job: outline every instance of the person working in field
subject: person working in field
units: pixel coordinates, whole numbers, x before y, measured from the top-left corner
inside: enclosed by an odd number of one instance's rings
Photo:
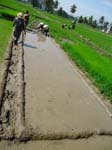
[[[38,31],[39,31],[46,36],[49,36],[49,26],[45,24],[42,22],[40,22],[37,27]]]
[[[62,24],[61,27],[63,29],[68,29],[68,26],[66,24]]]
[[[43,33],[45,36],[49,36],[49,26],[48,25],[44,25],[43,28]]]
[[[77,18],[75,18],[72,22],[70,27],[69,25],[69,29],[75,29],[77,21]]]
[[[24,21],[25,29],[26,29],[27,24],[28,26],[29,21],[29,17],[30,15],[28,9],[24,15]]]
[[[13,24],[13,36],[14,44],[17,45],[18,45],[18,39],[19,39],[22,32],[22,31],[26,31],[25,30],[24,22],[23,15],[20,11],[20,13],[18,13],[16,18],[14,19]]]
[[[43,32],[43,28],[44,24],[43,22],[40,22],[37,27],[38,30],[42,32]]]
[[[76,25],[76,20],[72,21],[71,29],[75,29]]]

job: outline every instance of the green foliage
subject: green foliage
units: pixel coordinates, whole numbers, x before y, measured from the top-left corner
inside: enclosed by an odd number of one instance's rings
[[[88,20],[89,25],[92,25],[93,23],[93,16],[90,16]]]
[[[12,20],[14,19],[15,15],[6,11],[1,11],[0,13],[2,18],[9,20],[13,21]]]
[[[112,54],[112,36],[102,33],[97,30],[95,30],[88,26],[84,25],[78,25],[76,28],[76,32],[77,32],[83,36],[84,37],[88,39],[94,43],[99,47],[101,48],[106,52],[110,54]]]
[[[61,6],[57,11],[57,13],[60,17],[61,16],[65,18],[69,18],[69,16],[66,11],[65,12]]]
[[[84,17],[83,19],[83,23],[88,24],[88,20],[87,17]]]
[[[45,7],[48,12],[53,12],[54,10],[54,0],[45,0],[44,4],[45,2]]]
[[[57,9],[59,5],[59,4],[58,0],[55,0],[54,3],[54,8]]]
[[[97,20],[95,19],[92,24],[92,25],[95,29],[97,26]]]
[[[3,58],[4,54],[4,53],[6,49],[6,47],[8,43],[9,38],[10,38],[11,33],[12,29],[11,31],[11,26],[12,22],[9,21],[4,19],[0,18],[0,63]]]
[[[79,23],[83,23],[84,21],[83,16],[80,16],[78,20]]]
[[[36,10],[31,7],[32,6],[26,3],[23,3],[15,0],[11,0],[10,1],[8,0],[7,0],[3,1],[5,0],[0,0],[0,6],[1,6],[4,8],[1,10],[6,9],[4,10],[8,12],[9,10],[9,14],[13,15],[17,16],[15,15],[19,12],[21,12],[25,13],[27,9],[28,11],[29,9],[30,15],[31,13],[30,19],[34,18],[33,15],[34,17],[37,12]],[[0,13],[1,15],[1,11],[0,9]]]
[[[73,4],[70,9],[71,14],[72,13],[75,13],[76,12],[76,8],[77,8],[75,4]]]
[[[99,23],[103,25],[105,20],[105,17],[103,16],[101,16],[99,20]]]
[[[83,23],[90,26],[94,28],[97,28],[98,27],[98,23],[96,19],[94,21],[93,16],[90,16],[89,18],[81,16],[80,16],[78,20],[79,23]]]
[[[112,61],[105,57],[97,54],[97,53],[88,46],[80,42],[80,44],[77,40],[77,44],[73,45],[71,45],[67,43],[63,43],[62,46],[64,49],[76,64],[82,69],[87,72],[89,77],[92,79],[94,84],[100,89],[101,93],[108,97],[111,101],[112,99],[112,66]]]

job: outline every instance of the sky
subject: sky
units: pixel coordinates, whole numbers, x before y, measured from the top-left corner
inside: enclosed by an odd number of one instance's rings
[[[107,20],[110,20],[112,23],[112,0],[58,0],[59,2],[59,7],[64,7],[62,8],[70,14],[70,6],[74,4],[77,6],[77,10],[75,14],[73,15],[76,16],[81,16],[79,15],[86,16],[92,16],[90,15],[94,16],[95,19],[97,19],[101,17],[101,16],[105,16],[106,21]]]

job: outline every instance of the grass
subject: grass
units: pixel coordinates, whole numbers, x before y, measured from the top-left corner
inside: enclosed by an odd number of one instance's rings
[[[71,24],[71,21],[58,16],[56,14],[52,14],[32,8],[31,6],[24,3],[17,2],[16,0],[5,0],[0,0],[0,4],[3,8],[0,10],[0,14],[4,13],[9,14],[13,16],[15,16],[18,11],[22,11],[23,12],[27,9],[29,10],[31,15],[30,17],[30,21],[34,20],[36,21],[29,25],[35,27],[37,27],[38,22],[44,22],[44,23],[49,25],[50,29],[50,34],[61,46],[70,57],[77,65],[79,67],[82,69],[99,89],[101,93],[105,96],[112,102],[112,60],[105,56],[101,56],[100,53],[96,53],[96,51],[88,45],[87,45],[80,40],[78,40],[77,34],[79,34],[86,38],[90,39],[91,41],[99,47],[104,49],[104,51],[105,51],[112,54],[112,36],[109,36],[102,33],[97,30],[93,29],[90,27],[83,25],[78,24],[76,27],[76,30],[62,29],[61,26],[62,23],[69,25]],[[0,35],[1,33],[0,40],[0,46],[1,44],[0,51],[0,57],[1,59],[4,53],[11,33],[12,27],[12,22],[9,21],[4,19],[0,19]],[[5,31],[2,30],[5,29]]]
[[[89,78],[91,78],[94,84],[99,88],[101,93],[103,94],[111,100],[112,100],[112,67],[112,61],[105,57],[106,56],[101,56],[99,55],[93,50],[88,46],[80,42],[80,44],[77,40],[77,43],[74,45],[73,45],[66,43],[61,44],[63,49],[64,49],[71,58],[80,68],[88,73]]]
[[[77,31],[80,35],[84,36],[84,37],[89,39],[99,47],[102,48],[102,49],[110,54],[112,54],[112,36],[105,34],[101,32],[99,32],[99,31],[85,25],[78,25],[76,28],[76,33]]]
[[[9,21],[4,19],[0,18],[0,83],[1,81],[2,77],[1,79],[2,74],[1,71],[3,66],[2,65],[4,56],[8,43],[11,33],[11,26],[12,22]]]
[[[11,24],[12,26],[12,22],[5,19],[0,18],[0,62],[2,60],[7,46],[11,33],[12,30],[10,29],[12,29]]]
[[[1,17],[7,20],[13,20],[16,15],[17,12],[11,9],[6,9],[4,8],[0,10],[0,13]]]

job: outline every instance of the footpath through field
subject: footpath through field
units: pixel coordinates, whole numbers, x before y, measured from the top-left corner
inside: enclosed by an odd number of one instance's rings
[[[112,130],[112,120],[94,93],[80,74],[76,66],[72,64],[68,58],[63,51],[51,38],[47,37],[40,36],[40,37],[35,34],[31,33],[27,33],[25,42],[24,46],[25,56],[25,80],[26,84],[25,95],[25,116],[27,126],[31,127],[36,130],[40,133],[58,133],[77,132],[89,130],[103,129],[108,130]],[[103,141],[106,139],[100,138],[99,142],[100,143],[96,142],[97,146],[101,147],[101,142],[104,147],[112,146],[112,138],[110,137],[107,143],[109,143],[104,145]],[[84,150],[92,149],[86,147]],[[67,149],[68,148],[60,147],[63,149]],[[73,145],[75,149],[75,144],[73,144]],[[76,148],[81,150],[78,147]]]

